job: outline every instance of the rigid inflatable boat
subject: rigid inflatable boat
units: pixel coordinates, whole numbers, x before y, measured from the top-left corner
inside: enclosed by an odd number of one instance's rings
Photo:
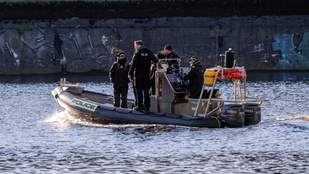
[[[206,69],[204,76],[204,85],[199,98],[188,98],[185,82],[180,79],[179,74],[185,74],[185,67],[178,72],[169,72],[165,66],[159,67],[158,65],[155,74],[155,88],[154,95],[150,95],[151,103],[150,112],[133,111],[133,100],[128,98],[128,108],[113,107],[113,96],[106,94],[84,90],[84,88],[78,84],[74,85],[70,85],[66,84],[66,79],[61,79],[59,84],[52,92],[52,94],[60,106],[64,108],[71,115],[83,119],[103,124],[153,124],[176,125],[195,127],[207,127],[211,128],[232,127],[242,127],[246,125],[253,125],[259,123],[261,119],[261,110],[260,105],[266,99],[248,97],[246,90],[246,80],[247,76],[244,67],[234,67],[219,66],[212,68]],[[215,88],[217,80],[221,80],[234,82],[234,99],[228,100],[220,98],[220,90]],[[208,86],[209,90],[204,90]]]

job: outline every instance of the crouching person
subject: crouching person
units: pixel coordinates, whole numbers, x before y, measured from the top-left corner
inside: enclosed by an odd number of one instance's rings
[[[110,81],[113,83],[114,93],[114,105],[115,107],[119,107],[120,105],[120,94],[121,96],[121,107],[123,108],[127,108],[127,102],[128,86],[129,80],[128,75],[128,71],[130,67],[130,63],[127,60],[124,53],[122,52],[117,54],[117,60],[112,66],[109,73],[110,77]]]
[[[190,82],[188,86],[189,96],[189,98],[199,98],[201,91],[202,90],[204,81],[203,80],[204,76],[203,75],[203,70],[201,62],[197,59],[198,58],[194,56],[189,59],[188,59],[190,66],[190,68],[188,72],[185,76],[179,76],[183,79],[186,80],[190,80]]]

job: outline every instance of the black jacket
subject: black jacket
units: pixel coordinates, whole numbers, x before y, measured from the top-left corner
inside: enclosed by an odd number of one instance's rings
[[[131,66],[130,71],[129,69],[129,73],[132,77],[134,74],[134,77],[139,78],[149,78],[150,72],[151,60],[156,63],[159,61],[149,49],[141,47],[134,55],[132,59]]]
[[[130,67],[130,63],[126,61],[128,60],[127,59],[123,59],[115,62],[114,63],[111,68],[109,73],[110,77],[110,81],[113,83],[114,87],[116,86],[120,86],[124,87],[128,86],[129,81],[130,82],[128,78],[128,72]]]
[[[163,59],[176,58],[181,58],[173,51],[169,54],[165,55],[161,54],[161,53],[160,51],[157,55],[159,59]],[[169,66],[172,66],[174,64],[178,64],[177,60],[169,60],[168,63]]]
[[[190,80],[189,86],[188,87],[190,92],[200,92],[203,85],[203,70],[202,65],[200,61],[195,61],[190,67],[190,68],[188,72],[183,78],[185,80]]]

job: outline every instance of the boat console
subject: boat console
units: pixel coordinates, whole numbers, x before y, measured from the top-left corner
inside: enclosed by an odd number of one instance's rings
[[[182,71],[181,73],[179,70],[175,71],[168,71],[168,68],[165,66],[161,66],[157,65],[157,70],[155,73],[155,94],[150,96],[151,102],[151,106],[150,111],[153,112],[174,113],[175,114],[188,113],[188,96],[186,91],[187,87],[186,82],[179,77],[180,74],[186,74]]]
[[[179,74],[166,74],[166,78],[167,76],[168,81],[171,85],[171,86],[175,92],[187,91],[186,90],[186,86],[183,81],[179,76]]]
[[[179,76],[186,75],[190,67],[183,67],[179,70],[173,71],[169,71],[169,69],[166,65],[162,66],[163,65],[157,65],[157,70],[155,73],[155,86],[154,84],[155,90],[154,95],[150,96],[151,101],[151,105],[150,112],[160,112],[174,114],[183,114],[194,115],[197,108],[199,113],[205,112],[206,104],[208,100],[204,98],[209,98],[209,96],[212,96],[212,98],[216,98],[218,92],[218,88],[210,95],[210,91],[205,90],[202,96],[201,103],[202,107],[198,108],[197,105],[199,99],[189,98],[188,97],[187,89],[189,82],[188,80],[182,80]],[[212,104],[210,108],[216,107],[223,102],[212,101]],[[219,112],[216,113],[220,114]]]

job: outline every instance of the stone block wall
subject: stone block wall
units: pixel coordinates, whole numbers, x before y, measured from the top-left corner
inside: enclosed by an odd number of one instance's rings
[[[125,52],[129,61],[134,53],[133,42],[142,38],[145,45],[155,53],[159,52],[166,44],[170,44],[176,52],[181,57],[183,66],[188,66],[187,59],[194,55],[201,59],[205,68],[214,66],[220,63],[219,55],[231,48],[236,52],[235,58],[239,66],[245,66],[247,70],[307,70],[309,66],[309,15],[288,15],[284,16],[257,16],[205,17],[170,17],[148,18],[136,18],[126,19],[122,18],[100,19],[86,19],[77,17],[53,20],[0,20],[0,74],[45,74],[61,72],[61,59],[66,58],[68,72],[86,72],[94,70],[101,71],[108,71],[114,60],[115,54],[121,50]]]

